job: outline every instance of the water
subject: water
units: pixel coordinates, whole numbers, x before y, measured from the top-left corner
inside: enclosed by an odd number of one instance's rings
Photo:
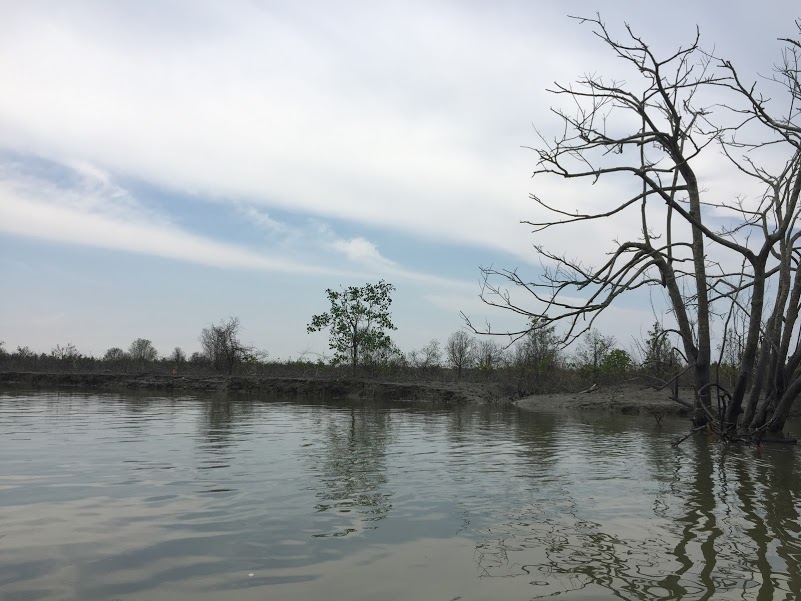
[[[799,457],[795,447],[725,448],[699,435],[674,448],[669,443],[688,428],[685,421],[668,422],[658,429],[652,419],[535,413],[483,408],[436,409],[376,403],[320,403],[217,397],[158,398],[145,396],[0,393],[0,598],[10,601],[58,600],[107,601],[164,600],[365,599],[399,600],[568,599],[801,599],[801,543],[799,539]]]

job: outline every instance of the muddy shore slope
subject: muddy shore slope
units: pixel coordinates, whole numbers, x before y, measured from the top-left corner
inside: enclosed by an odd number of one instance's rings
[[[342,398],[358,400],[376,399],[447,405],[482,404],[513,405],[524,411],[589,411],[636,415],[661,415],[688,416],[691,409],[670,399],[667,390],[658,391],[647,385],[632,383],[599,386],[588,392],[540,394],[515,400],[504,394],[499,385],[490,383],[426,381],[402,382],[364,378],[269,377],[257,376],[174,376],[164,374],[74,373],[0,372],[0,389],[117,391],[124,390],[148,391],[168,393],[229,392],[273,396],[317,398]],[[679,395],[688,402],[692,399],[692,390],[682,390]],[[795,407],[791,415],[801,415],[801,407]]]
[[[513,403],[520,408],[527,410],[565,410],[598,411],[635,415],[659,414],[664,415],[687,416],[691,410],[687,407],[669,398],[668,390],[659,391],[647,386],[628,383],[618,385],[602,386],[586,392],[545,394],[526,397]],[[691,401],[693,392],[689,390],[679,393],[687,402]]]
[[[9,387],[48,390],[125,390],[173,392],[230,392],[317,398],[337,398],[401,400],[450,404],[472,404],[492,401],[496,394],[486,386],[438,382],[399,382],[354,378],[323,378],[236,376],[174,376],[162,374],[66,373],[0,372],[0,387]]]

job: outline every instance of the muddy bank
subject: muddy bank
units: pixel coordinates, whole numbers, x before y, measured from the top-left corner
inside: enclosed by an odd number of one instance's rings
[[[524,410],[573,411],[590,411],[634,415],[659,415],[688,416],[691,409],[670,399],[667,390],[657,391],[648,386],[631,383],[600,387],[590,392],[558,393],[536,395],[514,400],[502,393],[500,385],[489,383],[460,383],[435,381],[405,382],[352,378],[278,377],[246,376],[173,376],[165,374],[68,373],[0,372],[0,390],[7,388],[42,390],[106,391],[129,390],[174,393],[230,392],[295,398],[364,400],[371,399],[447,405],[481,404],[512,405]],[[689,401],[693,398],[693,390],[682,390],[681,397]],[[796,407],[790,415],[798,415],[801,407]]]
[[[330,379],[244,376],[175,376],[160,374],[130,374],[96,373],[86,374],[62,373],[3,372],[0,375],[0,387],[8,387],[50,390],[128,390],[178,392],[230,392],[314,398],[329,398],[376,399],[455,404],[472,404],[492,401],[497,398],[494,390],[482,385],[439,382],[426,382],[416,383],[383,381],[352,378]]]
[[[527,410],[565,410],[600,411],[633,415],[652,415],[656,413],[663,415],[686,416],[690,414],[690,409],[670,399],[668,390],[657,391],[650,387],[633,384],[612,386],[602,386],[590,392],[548,394],[529,396],[513,403],[520,408]],[[682,391],[682,398],[689,401],[693,398],[692,390]]]
[[[630,415],[659,415],[688,416],[692,413],[691,409],[670,399],[668,390],[658,391],[646,385],[624,384],[623,385],[603,386],[587,393],[565,393],[530,396],[512,403],[524,410],[558,410],[600,411]],[[680,398],[691,403],[695,397],[692,389],[681,389],[679,392]],[[801,416],[801,405],[797,403],[790,411],[791,418]]]

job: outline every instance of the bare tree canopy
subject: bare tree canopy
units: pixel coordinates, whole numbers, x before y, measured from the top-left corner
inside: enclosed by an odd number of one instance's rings
[[[465,332],[460,330],[451,334],[447,341],[445,349],[448,362],[451,366],[457,370],[457,379],[461,379],[463,369],[471,367],[475,360],[476,342],[474,338]]]
[[[593,327],[595,319],[623,295],[651,286],[663,290],[674,324],[666,333],[675,337],[694,376],[696,424],[709,424],[725,436],[759,437],[766,431],[781,431],[792,403],[801,391],[801,350],[797,327],[801,293],[799,207],[801,187],[801,43],[796,39],[782,39],[783,49],[770,77],[745,76],[730,62],[700,48],[700,33],[686,45],[661,56],[629,26],[618,40],[599,18],[579,19],[621,63],[625,73],[619,80],[589,74],[570,85],[556,84],[552,92],[565,108],[552,109],[562,133],[551,141],[541,136],[534,177],[623,184],[626,196],[597,193],[597,209],[577,211],[532,194],[540,219],[523,222],[537,235],[556,227],[576,228],[593,221],[627,223],[628,229],[598,266],[548,250],[540,241],[534,244],[545,270],[543,277],[531,281],[516,270],[483,268],[483,301],[526,316],[528,326],[510,334],[523,337],[532,329],[561,324],[564,344],[570,343]],[[734,388],[726,391],[713,377],[712,340],[723,336],[736,315],[746,323]],[[721,160],[730,179],[725,186],[715,185]],[[801,34],[801,23],[796,22],[796,35]]]
[[[134,340],[129,347],[128,354],[132,361],[143,364],[149,362],[155,361],[158,357],[158,353],[153,346],[151,341],[147,339],[139,338]]]
[[[236,317],[231,317],[226,320],[222,320],[217,324],[212,324],[202,330],[199,339],[204,355],[216,371],[232,374],[236,366],[261,353],[252,346],[243,344],[240,339],[240,320]],[[177,357],[177,352],[174,352],[173,356]]]

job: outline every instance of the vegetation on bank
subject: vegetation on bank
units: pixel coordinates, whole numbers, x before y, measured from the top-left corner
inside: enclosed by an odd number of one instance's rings
[[[199,336],[200,350],[188,353],[177,346],[169,355],[159,355],[149,339],[137,338],[126,347],[111,347],[101,358],[83,354],[74,344],[56,345],[49,353],[35,352],[25,346],[9,351],[0,342],[0,371],[86,374],[99,373],[134,375],[149,374],[167,376],[246,376],[268,378],[340,379],[354,377],[376,381],[417,382],[491,385],[494,395],[512,400],[535,394],[555,392],[576,392],[597,384],[603,386],[637,379],[658,386],[684,369],[667,342],[660,324],[655,324],[644,340],[625,351],[613,337],[591,329],[570,355],[562,346],[553,328],[537,328],[511,345],[506,345],[494,338],[476,337],[463,330],[456,331],[444,342],[433,339],[421,347],[404,353],[386,336],[372,338],[381,341],[380,349],[363,344],[357,351],[355,367],[352,352],[286,361],[270,360],[268,352],[241,343],[241,325],[238,319],[230,318],[202,329]]]

